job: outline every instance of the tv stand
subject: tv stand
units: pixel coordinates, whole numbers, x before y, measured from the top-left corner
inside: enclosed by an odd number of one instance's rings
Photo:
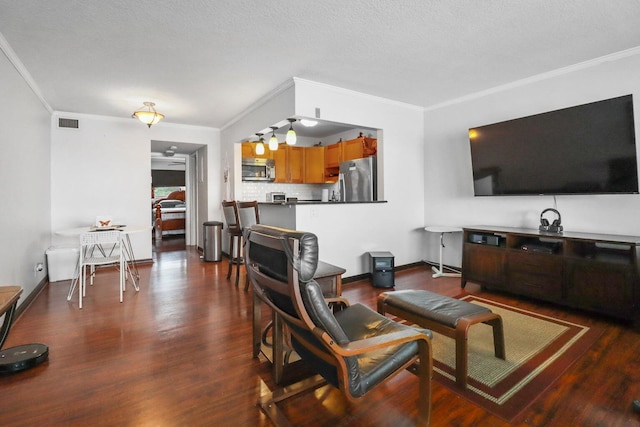
[[[486,226],[463,228],[462,288],[469,281],[478,283],[484,287],[557,303],[565,306],[592,311],[636,323],[640,314],[636,314],[640,292],[640,237],[586,233],[566,232],[560,234],[548,233],[533,229]]]

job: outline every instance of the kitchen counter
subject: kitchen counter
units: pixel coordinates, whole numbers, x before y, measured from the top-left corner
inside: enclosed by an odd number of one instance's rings
[[[385,201],[356,202],[323,202],[319,200],[297,200],[299,201],[279,202],[258,202],[259,206],[260,220],[261,224],[296,230],[296,220],[301,211],[308,212],[309,215],[316,215],[315,210],[325,210],[324,206],[335,205],[337,210],[341,210],[336,206],[372,204],[379,204],[388,203]],[[330,208],[333,216],[337,212]],[[297,205],[300,209],[295,209]]]
[[[387,200],[377,201],[373,201],[351,202],[342,202],[338,201],[334,202],[331,201],[327,202],[323,202],[320,200],[297,200],[299,201],[277,202],[259,202],[259,205],[311,205],[315,204],[330,205],[358,204],[366,204],[387,203]]]

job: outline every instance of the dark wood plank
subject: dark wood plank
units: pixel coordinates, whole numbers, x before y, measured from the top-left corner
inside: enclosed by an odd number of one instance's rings
[[[56,282],[46,287],[14,324],[5,346],[41,341],[50,347],[50,360],[31,370],[0,378],[0,423],[4,426],[43,425],[137,425],[215,425],[256,426],[271,425],[255,404],[265,387],[274,388],[268,361],[252,358],[251,303],[252,293],[226,279],[228,262],[202,262],[197,251],[164,238],[161,250],[154,253],[154,264],[140,265],[141,289],[138,294],[129,286],[122,304],[118,302],[117,274],[114,270],[100,269],[94,286],[88,288],[83,310],[77,309],[77,298],[66,302],[69,282]],[[541,308],[558,317],[579,315],[582,321],[604,328],[606,333],[589,352],[565,373],[562,378],[527,410],[521,425],[536,426],[640,426],[640,418],[631,411],[631,402],[640,396],[640,341],[637,331],[612,320],[533,301],[492,293],[491,297],[525,308]],[[286,403],[283,407],[294,425],[334,426],[411,426],[416,412],[417,382],[411,373],[403,372],[354,404],[348,404],[337,391],[327,386]],[[504,426],[508,424],[434,382],[432,420],[433,426]],[[453,297],[465,292],[479,295],[488,293],[470,281],[463,292],[458,278],[433,279],[427,265],[396,272],[396,289],[426,289]],[[343,294],[353,302],[361,302],[375,309],[376,297],[385,289],[373,288],[367,280],[343,285]]]

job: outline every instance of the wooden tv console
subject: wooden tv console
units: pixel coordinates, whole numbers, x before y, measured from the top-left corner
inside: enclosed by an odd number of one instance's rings
[[[640,237],[570,232],[560,234],[546,233],[534,229],[481,226],[463,229],[462,288],[469,280],[485,287],[548,301],[571,307],[588,310],[637,323],[640,314],[635,313],[640,292],[640,260],[639,255]]]

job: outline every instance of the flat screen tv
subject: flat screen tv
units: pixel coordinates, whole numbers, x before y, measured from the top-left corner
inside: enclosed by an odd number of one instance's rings
[[[619,97],[469,129],[475,196],[508,195],[624,194],[638,193],[638,179],[632,94]]]

